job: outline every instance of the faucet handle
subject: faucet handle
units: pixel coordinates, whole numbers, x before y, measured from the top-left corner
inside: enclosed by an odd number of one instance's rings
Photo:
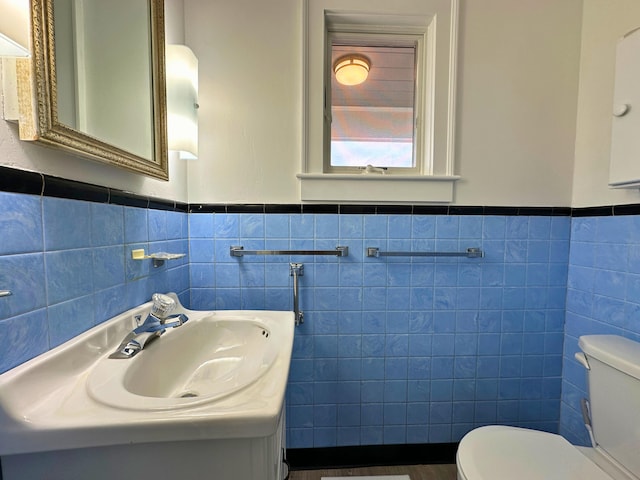
[[[160,293],[156,293],[152,295],[153,305],[151,310],[151,314],[160,319],[165,319],[173,310],[176,306],[175,300],[169,296]]]

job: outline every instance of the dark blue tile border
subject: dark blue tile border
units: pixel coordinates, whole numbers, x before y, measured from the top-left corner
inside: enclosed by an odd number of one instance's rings
[[[0,167],[0,191],[37,195],[41,195],[43,191],[43,186],[44,176],[40,173],[25,171],[4,167]]]
[[[484,215],[484,208],[480,206],[476,207],[470,206],[450,206],[447,214],[454,215]]]
[[[189,213],[226,213],[226,205],[210,204],[189,204]]]
[[[194,213],[242,213],[275,214],[360,214],[415,215],[488,215],[511,216],[567,216],[578,217],[640,215],[640,204],[613,205],[577,208],[565,207],[480,206],[434,205],[357,205],[322,204],[190,204],[149,197],[106,187],[17,169],[9,167],[0,166],[0,191],[73,199],[135,207]]]
[[[572,216],[572,208],[570,207],[553,207],[553,216]]]
[[[130,193],[126,193],[112,190],[110,196],[109,203],[118,205],[136,207],[147,208],[149,204],[149,199],[146,197]]]
[[[575,209],[572,210],[572,216],[577,217],[585,217],[606,216],[610,216],[614,215],[614,210],[613,206],[599,206],[595,207],[587,207]]]
[[[555,214],[555,207],[518,207],[518,215],[529,216],[549,216]],[[548,212],[551,210],[551,213]]]
[[[241,213],[256,214],[260,214],[265,212],[265,204],[230,204],[226,206],[226,213]]]
[[[108,188],[85,183],[68,180],[55,177],[45,176],[43,194],[44,196],[88,201],[99,203],[109,203],[109,190]]]
[[[519,215],[519,207],[503,206],[485,206],[483,215],[506,216],[515,216]]]
[[[302,204],[302,213],[309,214],[339,214],[340,205],[336,204]]]
[[[413,214],[413,205],[382,205],[376,207],[376,213],[384,215],[409,215]]]
[[[287,449],[287,460],[292,470],[299,470],[333,468],[348,468],[368,466],[377,466],[431,464],[453,464],[455,461],[458,443],[435,443],[433,444],[398,444],[363,446]]]
[[[144,196],[102,186],[31,172],[0,166],[0,191],[79,200],[101,203],[106,203],[126,206],[173,211],[188,212],[189,207],[186,203],[171,201]]]
[[[151,209],[160,210],[173,211],[177,210],[176,202],[171,201],[167,201],[155,199],[149,199],[149,203],[147,208]]]
[[[265,213],[270,214],[270,213],[277,214],[297,214],[302,213],[302,205],[298,204],[269,204],[265,206]]]
[[[417,205],[379,205],[303,204],[298,205],[292,204],[233,205],[217,204],[189,204],[189,213],[259,213],[270,214],[274,213],[299,214],[334,214],[351,215],[355,214],[368,215],[473,215],[528,216],[572,216],[572,209],[568,207],[494,207],[472,206],[439,206]]]
[[[640,215],[640,204],[630,204],[628,205],[619,205],[613,206],[614,215]]]
[[[369,215],[372,214],[376,214],[376,205],[340,205],[340,214],[347,214],[345,215],[354,214],[365,214]]]

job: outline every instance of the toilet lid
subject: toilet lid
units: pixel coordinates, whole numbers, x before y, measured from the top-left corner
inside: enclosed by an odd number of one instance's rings
[[[467,434],[460,443],[457,455],[458,469],[467,480],[609,480],[613,479],[561,436],[544,432],[521,428],[498,426],[489,426],[476,429]]]

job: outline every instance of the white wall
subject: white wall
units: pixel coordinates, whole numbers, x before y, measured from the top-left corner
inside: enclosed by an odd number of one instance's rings
[[[463,177],[456,187],[455,203],[463,205],[543,205],[569,206],[571,198],[579,60],[582,0],[461,0],[460,28],[457,153],[457,172]],[[302,0],[272,0],[265,2],[250,0],[185,0],[186,42],[199,57],[200,79],[200,160],[189,164],[189,201],[195,203],[239,202],[248,203],[300,203],[298,179],[294,175],[301,170],[301,138]]]
[[[571,197],[580,44],[581,0],[464,0],[461,9],[458,100],[457,153],[458,173],[463,177],[456,189],[456,203],[464,205],[496,205],[569,206]]]
[[[185,44],[184,6],[184,0],[165,0],[165,40],[167,44]]]
[[[615,43],[621,35],[640,24],[640,3],[636,0],[583,0],[565,0],[517,1],[509,0],[461,0],[458,108],[457,172],[463,176],[456,189],[457,205],[564,205],[583,206],[640,202],[639,190],[612,190],[607,188]],[[174,12],[181,11],[183,0],[167,0],[167,35],[192,47],[200,59],[200,160],[193,162],[170,161],[171,182],[159,181],[19,140],[16,126],[0,120],[0,164],[179,201],[204,202],[299,203],[299,188],[296,177],[301,159],[301,117],[302,0],[184,0],[187,29]]]
[[[81,158],[31,142],[20,141],[16,124],[0,119],[0,166],[12,167],[23,170],[34,171],[55,176],[125,190],[144,195],[183,202],[187,201],[186,163],[170,157],[169,166],[170,182],[157,180],[97,162]],[[182,30],[182,17],[176,18],[168,11],[166,17],[168,31]],[[0,113],[2,110],[4,99],[0,91]]]
[[[584,9],[579,94],[572,203],[574,207],[632,203],[640,203],[640,191],[636,189],[626,190],[608,188],[614,79],[615,57],[615,50],[618,39],[631,30],[640,26],[640,2],[636,0],[585,0]]]
[[[186,43],[199,59],[199,160],[189,163],[189,201],[195,203],[299,203],[298,173],[301,159],[302,77],[302,0],[185,0]]]

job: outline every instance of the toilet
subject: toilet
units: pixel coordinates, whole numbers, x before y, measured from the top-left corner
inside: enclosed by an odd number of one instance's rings
[[[640,480],[640,343],[616,335],[591,335],[580,337],[579,345],[582,351],[576,354],[576,359],[588,370],[589,402],[584,402],[583,410],[593,447],[576,447],[559,435],[517,427],[499,426],[487,426],[478,428],[468,433],[460,442],[457,455],[458,480]]]

